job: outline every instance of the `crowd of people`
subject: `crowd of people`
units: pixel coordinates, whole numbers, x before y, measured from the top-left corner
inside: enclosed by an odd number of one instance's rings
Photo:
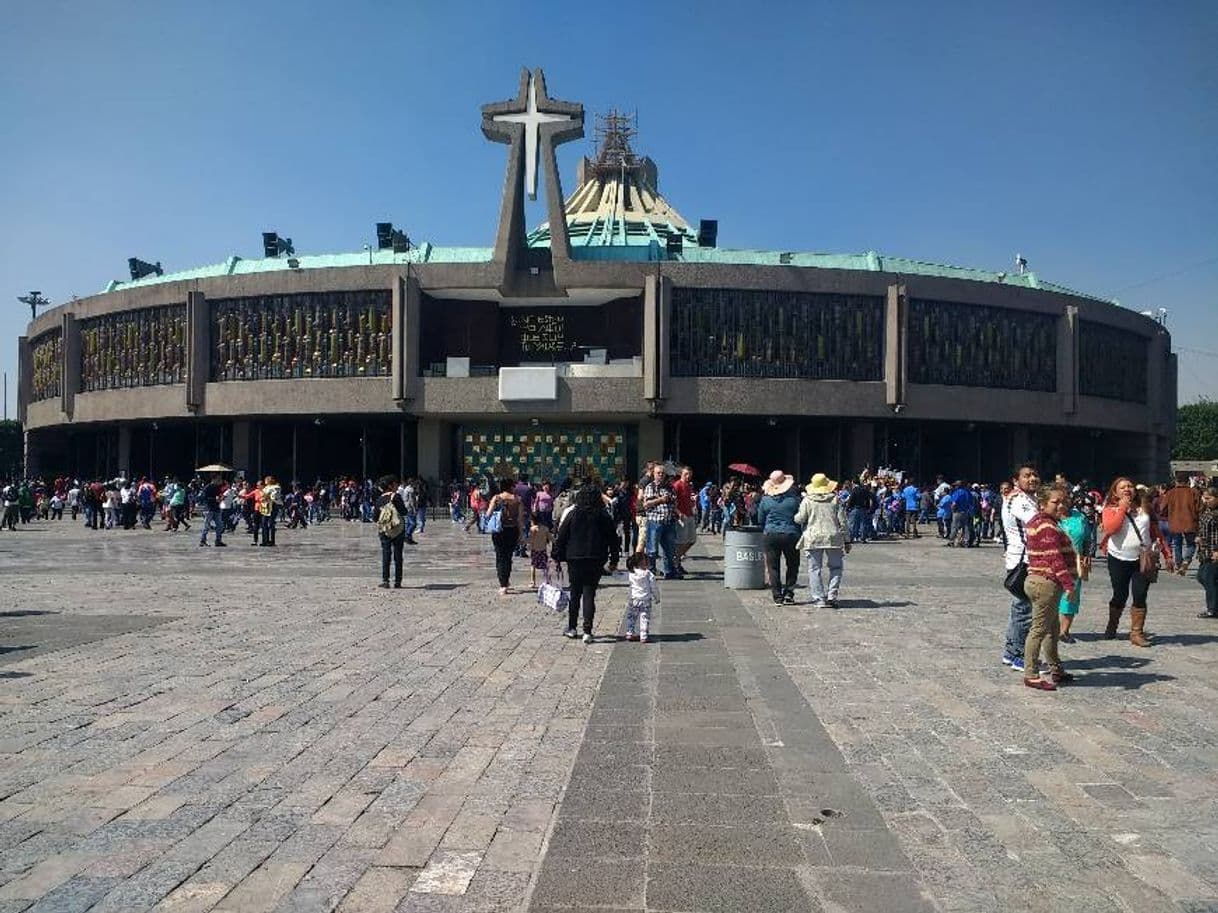
[[[592,642],[598,584],[624,566],[629,582],[627,637],[645,642],[653,635],[650,610],[659,597],[658,580],[684,580],[686,556],[700,533],[722,536],[729,529],[756,529],[764,544],[767,585],[775,605],[793,605],[801,567],[806,567],[810,608],[836,608],[840,597],[845,560],[852,547],[879,539],[939,536],[944,547],[973,548],[996,542],[1004,554],[1005,586],[1011,597],[1001,662],[1022,673],[1027,686],[1048,691],[1070,681],[1057,645],[1071,643],[1083,587],[1096,556],[1103,554],[1111,591],[1104,636],[1115,639],[1128,608],[1128,642],[1141,648],[1154,642],[1146,627],[1150,592],[1160,573],[1187,574],[1194,564],[1205,599],[1199,618],[1218,619],[1218,483],[1200,478],[1153,487],[1118,477],[1103,494],[1085,481],[1072,485],[1060,475],[1046,485],[1030,463],[999,485],[938,479],[921,485],[901,471],[865,471],[840,485],[820,472],[802,486],[781,469],[760,480],[740,476],[696,487],[690,467],[649,461],[639,481],[534,483],[529,478],[452,481],[441,487],[453,524],[491,536],[500,595],[509,595],[514,559],[528,559],[532,590],[554,578],[568,581],[566,636]],[[303,527],[336,519],[376,524],[381,546],[383,588],[402,585],[404,550],[425,527],[432,496],[424,479],[337,480],[284,486],[274,476],[230,481],[219,474],[182,482],[175,479],[53,480],[12,480],[0,485],[0,528],[9,531],[38,520],[83,522],[90,530],[151,529],[160,522],[166,532],[188,531],[199,523],[199,546],[227,547],[224,537],[243,525],[254,546],[275,547],[278,526]]]
[[[275,547],[278,527],[301,528],[336,519],[349,522],[373,522],[378,491],[373,481],[348,478],[284,485],[272,474],[259,479],[238,478],[230,482],[224,474],[213,474],[206,478],[199,474],[184,482],[170,475],[157,482],[145,476],[84,480],[61,476],[48,481],[41,479],[16,479],[0,485],[3,508],[0,527],[11,530],[40,519],[81,521],[92,530],[150,530],[159,522],[165,532],[189,531],[196,519],[207,528],[201,531],[200,544],[206,544],[209,531],[222,546],[224,534],[235,532],[243,523],[255,545]],[[414,545],[413,533],[425,527],[430,499],[428,483],[418,478],[407,480],[400,486],[409,517],[406,540]]]

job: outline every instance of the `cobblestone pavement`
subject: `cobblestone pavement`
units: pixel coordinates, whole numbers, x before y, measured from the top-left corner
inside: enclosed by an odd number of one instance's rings
[[[665,586],[656,645],[613,643],[624,593],[619,581],[603,589],[596,646],[562,640],[559,621],[523,591],[528,568],[515,571],[522,592],[502,599],[494,589],[488,541],[434,521],[408,556],[406,590],[376,590],[379,557],[373,529],[357,523],[281,532],[277,550],[253,549],[238,535],[227,550],[199,549],[192,534],[100,532],[45,522],[0,540],[0,911],[299,911],[688,910],[1035,910],[1198,911],[1218,909],[1217,628],[1195,619],[1200,592],[1194,580],[1167,579],[1151,592],[1152,650],[1099,639],[1104,569],[1085,593],[1079,642],[1062,650],[1080,682],[1051,695],[1027,690],[997,659],[1006,612],[994,548],[958,553],[928,541],[860,546],[850,558],[839,611],[771,606],[765,594],[724,591],[709,541],[690,558],[695,579]]]

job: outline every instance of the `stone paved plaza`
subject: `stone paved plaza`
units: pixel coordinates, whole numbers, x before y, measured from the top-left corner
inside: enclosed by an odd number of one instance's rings
[[[567,911],[586,908],[670,911],[1218,911],[1218,627],[1195,619],[1201,592],[1194,580],[1166,579],[1151,592],[1152,650],[1095,638],[1105,601],[1103,565],[1085,592],[1078,643],[1062,648],[1078,682],[1053,694],[1029,691],[997,660],[1006,611],[997,549],[943,550],[934,539],[859,546],[850,557],[839,611],[771,606],[766,593],[724,591],[714,542],[701,542],[688,563],[694,579],[665,585],[656,644],[615,642],[625,595],[621,580],[603,588],[596,645],[561,639],[561,622],[526,593],[528,569],[519,561],[514,596],[497,596],[488,541],[434,520],[408,555],[405,590],[377,590],[379,556],[372,526],[340,523],[281,533],[277,550],[253,549],[238,535],[227,550],[199,549],[193,533],[91,532],[65,521],[0,534],[0,911]]]

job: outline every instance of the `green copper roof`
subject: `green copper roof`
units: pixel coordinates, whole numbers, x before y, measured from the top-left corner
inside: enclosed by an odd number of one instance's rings
[[[685,226],[647,224],[645,228],[598,219],[593,223],[573,225],[571,231],[572,258],[582,261],[612,260],[633,262],[666,261],[728,265],[784,266],[797,268],[851,270],[958,279],[1045,290],[1114,303],[1105,299],[1041,280],[1035,273],[1004,273],[883,255],[875,252],[849,254],[698,247],[695,234]],[[177,281],[280,271],[418,263],[483,263],[492,260],[493,249],[477,247],[437,247],[426,243],[404,254],[385,250],[256,259],[230,258],[226,262],[130,281],[111,281],[105,291],[139,287]],[[680,232],[684,239],[681,253],[670,257],[665,250],[668,232]],[[530,247],[549,247],[548,227],[543,226],[530,234]],[[296,268],[288,265],[289,258],[300,264]]]
[[[300,255],[289,257],[246,259],[234,256],[222,263],[129,281],[111,281],[105,291],[147,286],[176,281],[280,271],[417,263],[475,263],[490,262],[494,249],[471,247],[436,247],[427,241],[407,252],[397,254],[391,250],[367,250],[351,253]],[[289,261],[295,261],[296,266],[289,265]]]

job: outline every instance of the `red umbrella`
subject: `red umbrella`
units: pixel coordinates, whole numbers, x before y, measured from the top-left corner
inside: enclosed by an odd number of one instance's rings
[[[745,463],[732,463],[727,467],[730,472],[735,472],[744,475],[760,477],[762,473],[752,465]]]

